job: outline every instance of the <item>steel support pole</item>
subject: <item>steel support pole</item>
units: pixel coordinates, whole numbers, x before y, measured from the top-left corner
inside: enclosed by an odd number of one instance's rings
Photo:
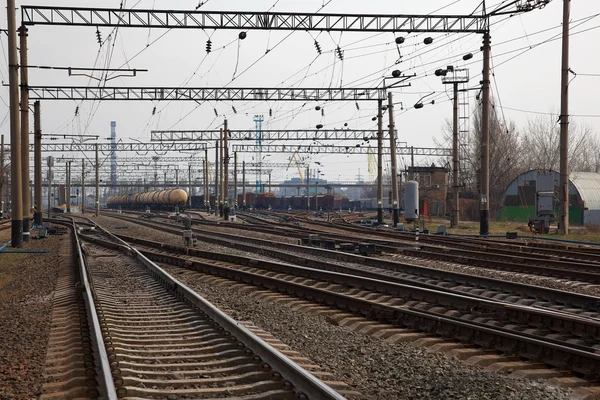
[[[11,147],[11,246],[17,248],[22,247],[23,241],[23,209],[22,196],[23,184],[22,180],[21,145],[21,137],[19,107],[19,92],[18,71],[19,71],[17,51],[17,33],[15,13],[15,0],[7,0],[8,57],[9,71],[10,119]]]
[[[377,137],[378,141],[377,176],[377,219],[379,224],[383,224],[383,100],[378,100],[378,132]]]
[[[204,163],[205,167],[204,188],[204,193],[205,207],[209,212],[210,208],[210,194],[209,185],[210,187],[209,178],[209,168],[208,151],[209,150],[205,149]]]
[[[22,185],[23,219],[23,241],[29,241],[31,220],[30,210],[31,212],[30,189],[29,154],[29,103],[28,80],[28,72],[27,68],[28,64],[27,55],[27,29],[24,25],[19,28],[20,46],[20,61],[21,83],[20,87],[21,97],[20,105],[21,117],[21,123],[20,127],[21,133],[21,163]]]
[[[246,201],[246,176],[245,165],[245,161],[243,161],[242,166],[242,198],[243,196],[242,202],[243,208],[245,211],[247,206]]]
[[[451,226],[458,227],[459,223],[459,214],[460,210],[459,197],[459,155],[458,120],[459,109],[458,104],[458,83],[454,82],[453,87],[453,158],[453,204]]]
[[[51,217],[52,199],[53,196],[52,191],[53,187],[52,183],[53,179],[52,174],[53,174],[52,169],[52,162],[50,157],[48,157],[48,190],[47,194],[48,202],[47,215],[49,219]]]
[[[236,209],[238,208],[238,169],[237,152],[234,152],[234,195],[233,204]]]
[[[4,158],[5,160],[4,149],[5,146],[4,141],[4,137],[3,133],[0,137],[0,219],[4,218],[4,208],[5,200],[4,191],[5,179]]]
[[[86,178],[85,171],[85,159],[82,158],[82,173],[81,194],[81,211],[83,215],[85,212],[85,202],[86,198],[85,191],[85,176]]]
[[[559,234],[569,234],[569,201],[568,192],[569,188],[568,153],[569,145],[568,141],[569,135],[569,94],[568,90],[569,60],[570,0],[563,0],[562,54],[561,77],[561,104],[560,127],[560,163],[559,194],[560,205],[559,218]]]
[[[306,176],[306,181],[307,199],[307,211],[310,211],[311,207],[310,200],[310,188],[309,184],[310,176],[310,170],[308,166],[307,165]]]
[[[223,138],[223,150],[224,154],[223,165],[224,171],[223,175],[224,181],[224,205],[223,216],[225,220],[229,220],[229,171],[228,167],[229,163],[228,134],[228,124],[227,120],[224,121]]]
[[[397,165],[396,144],[395,131],[394,112],[393,97],[391,91],[388,94],[388,105],[389,127],[390,145],[391,167],[392,189],[392,200],[393,222],[393,226],[397,227],[399,220],[398,184],[397,171]]]
[[[481,177],[480,200],[480,235],[489,235],[489,156],[490,128],[489,124],[490,112],[490,37],[489,31],[484,33],[483,40],[483,68],[482,91],[481,144]]]
[[[34,223],[40,227],[42,224],[42,214],[43,210],[42,201],[42,153],[41,148],[42,144],[41,117],[40,102],[36,101],[34,104],[34,186],[35,191],[34,200]]]
[[[99,155],[98,144],[96,144],[95,147],[95,187],[96,191],[95,202],[95,214],[97,218],[99,216],[100,208],[100,198],[99,177]]]
[[[66,180],[67,178],[66,187],[66,212],[69,213],[71,212],[71,161],[67,161],[67,174]]]
[[[188,206],[192,207],[191,206],[192,186],[192,167],[190,163],[188,166]]]

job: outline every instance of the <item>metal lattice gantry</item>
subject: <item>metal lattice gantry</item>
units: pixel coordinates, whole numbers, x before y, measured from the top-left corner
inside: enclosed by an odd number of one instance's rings
[[[451,32],[478,33],[487,29],[487,15],[429,15],[353,14],[311,13],[257,12],[166,10],[146,10],[111,8],[94,8],[47,6],[21,6],[22,24],[30,25],[95,26],[180,29],[221,29],[264,30],[339,31],[376,32]]]
[[[179,151],[204,151],[207,147],[206,143],[200,142],[194,142],[190,143],[117,143],[113,145],[110,143],[47,143],[41,145],[43,152],[94,152],[97,146],[100,152],[124,151],[141,152],[147,152],[151,151],[156,152]],[[34,152],[34,145],[30,144],[30,152]]]
[[[368,154],[369,150],[377,150],[377,148],[372,146],[348,146],[326,145],[265,145],[263,148],[263,153],[292,153],[294,152],[312,154],[317,154],[321,153],[328,154]],[[448,157],[452,155],[452,149],[448,148],[432,148],[410,147],[397,147],[396,155],[410,156],[408,155],[423,156]],[[232,145],[232,152],[247,153],[252,153],[256,151],[256,146],[252,145]],[[382,154],[390,154],[390,149],[384,146]]]
[[[377,130],[353,130],[349,129],[331,130],[262,130],[262,139],[267,141],[286,140],[315,140],[319,141],[336,140],[377,140]],[[212,141],[219,140],[220,131],[216,130],[183,130],[175,131],[171,130],[163,131],[154,129],[151,133],[151,142],[176,141]],[[238,141],[255,139],[255,130],[228,130],[230,140]],[[383,131],[383,139],[389,139],[389,130]]]
[[[118,100],[141,101],[288,101],[360,101],[381,100],[387,98],[387,91],[383,88],[208,88],[146,87],[96,87],[74,86],[29,86],[29,100],[81,100],[114,101]]]

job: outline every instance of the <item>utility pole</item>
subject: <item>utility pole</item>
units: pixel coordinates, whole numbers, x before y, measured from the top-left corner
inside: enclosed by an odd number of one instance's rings
[[[100,216],[99,215],[100,207],[100,198],[99,177],[99,157],[98,144],[95,144],[95,175],[96,197],[96,202],[95,206],[96,212],[96,217]]]
[[[4,166],[4,137],[3,133],[0,137],[0,219],[4,218],[4,179],[5,175]]]
[[[29,103],[28,80],[28,72],[27,68],[28,64],[27,55],[27,29],[24,25],[19,28],[20,45],[21,93],[20,109],[21,113],[21,162],[22,186],[23,218],[23,239],[25,242],[29,241],[30,234],[31,214],[30,216],[31,205],[29,192],[30,192],[29,154]]]
[[[23,241],[23,213],[22,192],[23,186],[22,177],[21,148],[21,137],[19,113],[19,93],[17,48],[15,8],[15,0],[7,0],[7,11],[8,47],[10,111],[11,150],[11,246],[17,248],[22,247]]]
[[[271,192],[271,171],[269,171],[269,179],[268,183],[269,187],[268,186],[268,191]]]
[[[224,210],[224,185],[223,187],[224,181],[224,175],[223,177],[224,169],[224,151],[223,130],[221,127],[220,132],[220,143],[219,148],[220,152],[219,161],[219,167],[220,171],[219,178],[220,176],[219,183],[220,200],[219,205],[219,216],[223,218]]]
[[[66,187],[67,185],[66,192],[67,190],[66,197],[66,212],[69,213],[71,212],[71,162],[73,161],[67,161],[67,178]]]
[[[459,197],[459,151],[458,128],[458,116],[459,112],[458,101],[458,82],[454,82],[453,85],[453,205],[451,226],[455,227],[459,227],[459,214],[460,210]]]
[[[238,178],[238,174],[237,170],[238,166],[237,156],[237,152],[234,152],[234,197],[233,204],[237,211],[238,205],[238,184],[237,186]]]
[[[191,205],[192,186],[192,167],[190,163],[188,166],[188,189],[189,193],[188,198],[188,205],[192,206]]]
[[[229,163],[228,135],[228,122],[226,119],[224,122],[223,139],[224,137],[224,161],[223,159],[224,167],[224,210],[223,215],[225,220],[229,220],[229,171],[228,167]]]
[[[569,234],[569,203],[568,190],[569,182],[568,159],[569,117],[569,97],[568,86],[569,62],[570,0],[563,0],[562,55],[561,78],[561,104],[560,127],[560,159],[559,198],[560,202],[559,223],[559,234]]]
[[[82,158],[82,170],[81,197],[82,201],[81,202],[81,211],[83,215],[85,212],[85,202],[86,198],[85,193],[85,176],[86,178],[85,169],[85,160],[86,159]]]
[[[48,169],[47,173],[48,185],[48,191],[47,196],[48,200],[48,204],[47,215],[49,219],[51,216],[52,199],[53,195],[52,191],[53,189],[52,180],[53,182],[53,173],[52,169],[54,161],[53,157],[49,156],[47,160],[47,165]]]
[[[488,30],[483,34],[483,64],[482,95],[482,116],[481,139],[481,177],[480,200],[480,235],[489,235],[489,140],[490,126],[489,128],[490,106],[490,35]]]
[[[378,182],[377,187],[377,216],[378,224],[382,225],[383,221],[383,108],[383,100],[379,99],[378,102],[378,133],[377,137],[378,141],[378,154],[377,177]]]
[[[308,165],[307,164],[306,177],[306,181],[307,199],[307,211],[310,211],[311,207],[310,206],[310,188],[309,184],[310,176],[310,170]]]
[[[215,217],[218,213],[220,200],[219,199],[219,164],[220,166],[219,159],[219,140],[216,141],[215,150],[215,204]]]
[[[389,126],[390,145],[391,167],[392,189],[393,227],[397,227],[399,220],[398,186],[397,171],[396,141],[395,135],[394,112],[393,97],[391,92],[388,92],[388,104]]]
[[[242,173],[243,177],[242,182],[242,198],[243,196],[242,202],[243,208],[245,211],[247,206],[246,201],[246,176],[245,165],[245,161],[243,161],[242,166]]]
[[[204,186],[204,194],[205,206],[208,212],[210,209],[210,200],[209,179],[209,168],[208,151],[209,150],[205,149],[204,163],[205,167]]]
[[[35,210],[34,215],[34,223],[40,227],[42,224],[42,214],[43,210],[42,203],[42,155],[41,146],[42,142],[41,119],[40,101],[36,101],[34,104],[34,167],[35,197],[34,206]]]

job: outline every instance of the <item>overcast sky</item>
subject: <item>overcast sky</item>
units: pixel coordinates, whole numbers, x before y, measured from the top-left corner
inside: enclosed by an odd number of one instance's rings
[[[478,86],[481,70],[481,34],[400,34],[407,39],[398,52],[392,33],[328,33],[277,31],[249,31],[246,40],[237,41],[238,31],[120,29],[100,28],[102,39],[112,38],[99,49],[95,27],[55,27],[33,26],[29,32],[29,64],[83,67],[103,66],[149,69],[134,78],[120,78],[109,81],[107,86],[276,87],[376,87],[395,69],[416,76],[408,87],[394,91],[395,101],[403,103],[405,110],[396,112],[399,140],[413,146],[432,147],[452,109],[449,96],[439,77],[433,75],[435,69],[451,65],[469,68],[472,79],[470,87]],[[117,121],[118,137],[127,143],[132,138],[149,142],[151,129],[218,129],[226,117],[231,129],[252,129],[254,114],[265,114],[264,129],[314,129],[318,123],[329,129],[342,128],[346,122],[351,129],[375,129],[376,102],[360,102],[358,110],[353,101],[321,104],[247,102],[207,102],[201,105],[190,102],[47,102],[42,103],[43,130],[47,132],[99,134],[103,139],[110,134],[110,121]],[[504,116],[522,127],[539,113],[560,109],[560,81],[562,1],[553,0],[546,8],[510,18],[498,17],[492,21],[492,51],[495,79],[491,80],[494,97],[504,106]],[[571,69],[577,73],[570,86],[570,111],[579,122],[591,126],[596,134],[600,133],[600,116],[597,97],[600,90],[600,76],[582,76],[586,74],[600,74],[600,56],[597,52],[600,34],[600,0],[572,0]],[[208,10],[324,12],[337,13],[444,14],[469,14],[479,6],[480,0],[433,0],[417,2],[406,0],[301,0],[208,0],[200,9]],[[320,161],[327,180],[354,180],[360,168],[363,177],[367,177],[367,156],[333,156],[321,154],[309,156],[311,162]],[[68,77],[66,71],[48,71],[30,70],[30,85],[98,85],[84,77]],[[123,0],[123,8],[195,9],[199,0]],[[55,0],[44,5],[118,7],[121,1]],[[8,105],[8,88],[0,89],[0,131],[9,141]],[[432,92],[436,103],[417,110],[412,107],[421,97]],[[268,161],[286,162],[289,156],[281,154],[269,156]],[[7,61],[4,57],[0,70],[3,82],[7,82]],[[344,52],[344,62],[337,59],[334,51],[338,44]],[[6,34],[1,36],[3,57],[7,56]],[[213,50],[208,56],[204,48],[210,35]],[[316,38],[324,52],[319,57],[313,44]],[[473,52],[474,58],[465,64],[461,56]],[[294,171],[276,173],[277,177],[291,177]],[[318,105],[325,107],[324,117],[313,108]],[[422,39],[429,36],[435,40],[427,47]],[[487,1],[489,9],[503,1]],[[3,7],[1,20],[6,28],[6,13]],[[253,154],[247,154],[239,159],[251,161]],[[78,105],[79,117],[73,117]]]

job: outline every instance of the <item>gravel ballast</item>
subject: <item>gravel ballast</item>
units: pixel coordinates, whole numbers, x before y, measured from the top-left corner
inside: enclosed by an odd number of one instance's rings
[[[347,383],[370,399],[526,399],[568,399],[569,390],[548,386],[545,382],[519,380],[466,365],[442,354],[428,352],[423,348],[409,343],[392,344],[360,334],[333,324],[326,319],[318,316],[299,313],[285,305],[257,299],[246,293],[236,292],[233,296],[230,288],[205,283],[206,276],[198,274],[180,274],[181,270],[174,267],[164,266],[166,270],[173,273],[175,277],[224,310],[237,320],[250,321],[278,338],[321,366],[337,379]],[[98,222],[111,230],[125,234],[134,234],[142,238],[180,244],[178,236],[164,233],[131,223],[101,216]],[[233,250],[210,244],[201,244],[208,250],[233,252]],[[110,225],[128,225],[128,229],[113,230]]]
[[[35,240],[25,244],[24,249],[51,250],[50,254],[0,254],[0,399],[30,399],[40,396],[44,377],[46,351],[51,320],[52,300],[57,278],[60,257],[58,253],[63,240],[69,240],[69,235],[54,236],[41,240]]]

